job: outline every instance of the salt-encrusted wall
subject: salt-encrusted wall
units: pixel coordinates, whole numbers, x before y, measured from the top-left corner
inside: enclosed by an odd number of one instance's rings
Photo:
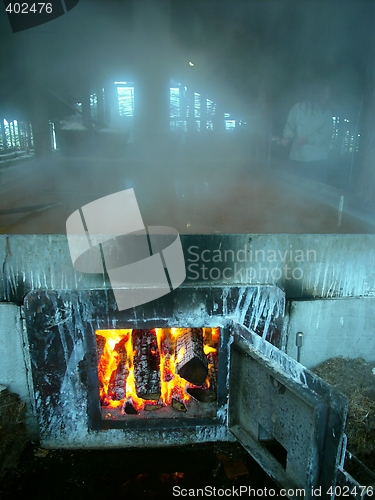
[[[213,284],[223,286],[230,284],[274,284],[285,291],[287,299],[299,299],[375,296],[375,235],[302,235],[298,234],[262,235],[180,235],[184,252],[187,274],[184,286]],[[0,276],[0,302],[11,301],[21,303],[28,292],[34,289],[80,289],[101,288],[105,283],[102,275],[77,273],[73,268],[65,235],[0,235],[0,261],[4,264]]]
[[[370,297],[361,298],[336,300],[292,301],[289,306],[289,317],[287,351],[295,360],[297,356],[297,348],[295,344],[297,332],[303,332],[303,342],[300,361],[308,368],[312,369],[329,358],[340,356],[351,358],[361,357],[370,362],[375,362],[375,297]]]
[[[35,414],[33,410],[33,402],[30,397],[32,381],[31,380],[31,374],[28,369],[25,361],[28,355],[28,348],[24,333],[20,306],[10,303],[0,303],[0,384],[6,386],[10,391],[19,395],[26,404],[26,422],[33,437],[37,437],[37,424]]]

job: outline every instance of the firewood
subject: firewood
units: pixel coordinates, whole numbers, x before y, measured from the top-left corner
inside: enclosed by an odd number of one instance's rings
[[[134,373],[136,392],[139,397],[146,400],[158,400],[160,396],[160,358],[155,331],[151,330],[133,330],[134,368]]]
[[[199,402],[208,403],[212,402],[216,400],[216,392],[212,391],[209,389],[204,389],[199,387],[196,387],[192,388],[188,388],[186,392]]]
[[[126,394],[126,380],[129,372],[126,363],[120,362],[116,370],[113,371],[111,377],[108,388],[108,397],[113,400],[121,400],[125,398]]]
[[[217,383],[218,361],[218,355],[217,351],[215,352],[214,353],[213,351],[208,353],[207,357],[208,363],[208,377],[207,377],[209,384],[209,389],[215,392],[216,394],[217,388]]]
[[[202,329],[198,328],[184,328],[183,330],[177,339],[176,350],[176,369],[178,374],[183,378],[194,385],[201,386],[206,379],[208,372],[208,365],[207,358],[203,350],[203,342]]]
[[[126,380],[129,374],[127,363],[127,357],[125,343],[126,345],[126,338],[124,338],[116,344],[113,350],[115,352],[118,354],[118,364],[116,369],[112,373],[108,387],[108,397],[113,400],[121,400],[125,398],[126,394]]]
[[[208,366],[207,387],[206,383],[201,387],[188,388],[187,391],[193,398],[200,402],[214,402],[217,398],[217,352],[210,352],[207,356],[208,362]]]
[[[176,410],[182,412],[186,412],[187,410],[186,406],[181,402],[174,398],[172,398],[172,407]]]
[[[144,407],[144,411],[155,411],[162,408],[163,406],[164,405],[158,404],[154,405],[150,404],[146,404]]]
[[[133,404],[129,401],[127,401],[124,406],[124,412],[129,415],[134,415],[138,414],[137,410],[134,408]]]

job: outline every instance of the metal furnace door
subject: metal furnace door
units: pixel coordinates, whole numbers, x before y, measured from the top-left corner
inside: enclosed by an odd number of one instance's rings
[[[301,498],[301,492],[296,490],[301,488],[304,499],[319,496],[329,498],[335,483],[347,410],[347,400],[343,395],[288,356],[243,326],[234,323],[231,351],[228,422],[231,431],[245,448],[270,476],[283,488],[287,489],[289,498]]]

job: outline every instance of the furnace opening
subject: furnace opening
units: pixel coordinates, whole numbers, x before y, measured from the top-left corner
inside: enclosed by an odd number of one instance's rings
[[[116,329],[96,330],[96,344],[100,407],[102,420],[124,420],[138,418],[175,418],[210,417],[215,416],[217,407],[218,351],[220,335],[220,328],[155,328],[153,329]]]

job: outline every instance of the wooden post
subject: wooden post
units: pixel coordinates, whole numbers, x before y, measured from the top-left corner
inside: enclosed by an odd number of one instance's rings
[[[100,82],[97,85],[96,93],[97,97],[97,120],[99,127],[104,127],[106,123],[105,114],[104,95],[104,91],[103,87]]]
[[[104,88],[104,107],[105,123],[110,126],[114,121],[115,123],[118,116],[118,110],[117,91],[114,82],[107,82]]]
[[[87,84],[83,86],[81,94],[82,110],[82,122],[83,126],[87,128],[89,130],[91,130],[92,126],[91,116],[90,99],[90,90],[88,85]]]
[[[44,158],[50,156],[52,152],[50,128],[47,103],[42,89],[38,86],[33,86],[30,93],[30,98],[32,105],[32,116],[31,121],[33,132],[34,153],[36,158]]]
[[[161,135],[169,134],[170,124],[169,93],[170,79],[169,71],[170,29],[170,0],[133,0],[133,35],[135,51],[135,114],[134,118],[135,138],[136,142],[153,138],[157,140]]]
[[[201,92],[200,99],[200,114],[201,112],[200,121],[200,132],[204,134],[207,130],[207,97],[205,93],[203,95]]]
[[[212,120],[213,122],[213,130],[216,132],[221,133],[225,132],[224,110],[224,106],[221,103],[217,102],[215,110],[215,113]]]
[[[187,128],[188,132],[193,133],[197,131],[195,115],[195,94],[194,89],[192,85],[188,86],[186,94],[188,106],[187,123]]]

